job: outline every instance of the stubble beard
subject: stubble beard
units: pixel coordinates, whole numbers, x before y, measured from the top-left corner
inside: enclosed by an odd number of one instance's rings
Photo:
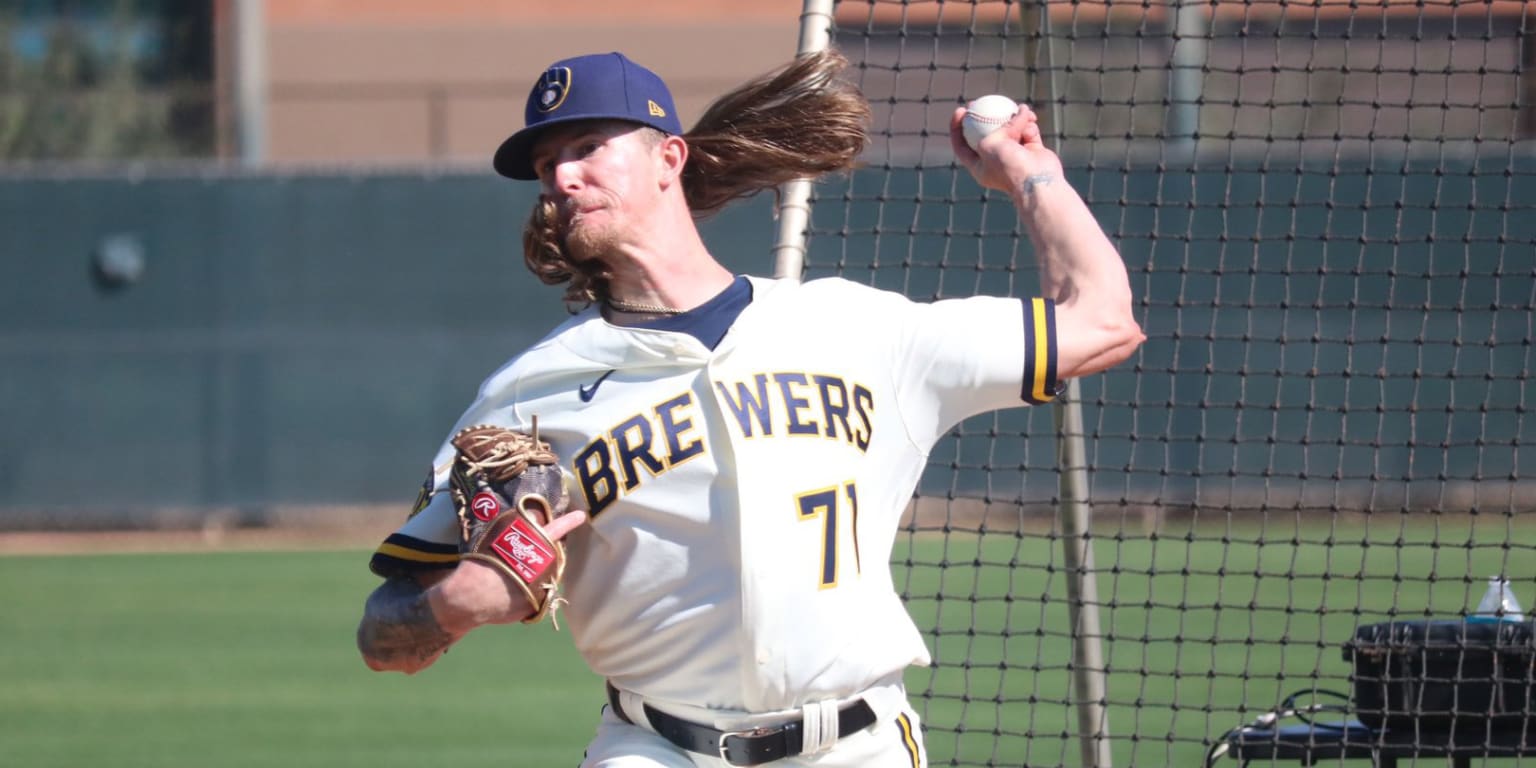
[[[609,253],[616,247],[618,239],[612,227],[588,223],[582,224],[574,223],[566,224],[565,245],[567,254],[576,263],[602,262],[605,255]]]
[[[605,299],[609,290],[607,286],[612,277],[608,256],[617,249],[619,238],[610,223],[567,221],[562,228],[562,249],[569,268],[583,276],[582,280],[588,287],[589,298]]]
[[[616,217],[619,208],[618,201],[606,195],[596,194],[567,201],[567,213],[562,226],[565,251],[569,259],[589,273],[605,272],[609,257],[620,245],[622,228]],[[584,208],[589,208],[586,213],[579,212]]]

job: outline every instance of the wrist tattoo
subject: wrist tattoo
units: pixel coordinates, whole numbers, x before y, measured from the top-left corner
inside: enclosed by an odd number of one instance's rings
[[[367,600],[364,620],[358,628],[358,646],[366,656],[385,662],[408,659],[425,662],[452,644],[454,638],[440,626],[425,597],[425,588],[413,579],[396,577],[386,580]]]
[[[1037,174],[1026,177],[1021,188],[1022,193],[1026,195],[1033,195],[1037,187],[1050,186],[1057,178],[1051,174]]]

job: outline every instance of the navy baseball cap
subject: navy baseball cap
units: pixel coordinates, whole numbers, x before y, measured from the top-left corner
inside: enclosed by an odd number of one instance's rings
[[[623,120],[650,126],[672,135],[683,134],[670,91],[660,77],[618,52],[580,56],[559,61],[550,66],[533,85],[525,109],[525,126],[503,142],[495,154],[493,164],[498,174],[518,180],[534,180],[538,177],[531,163],[532,147],[540,131],[550,126],[575,120],[604,119]]]

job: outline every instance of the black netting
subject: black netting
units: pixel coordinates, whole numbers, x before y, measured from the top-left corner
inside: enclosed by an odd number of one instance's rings
[[[1468,754],[1508,754],[1508,728],[1519,745],[1532,714],[1530,631],[1506,653],[1465,632],[1452,650],[1386,634],[1362,645],[1356,633],[1389,622],[1411,634],[1473,613],[1492,575],[1508,577],[1515,599],[1536,606],[1536,421],[1532,418],[1536,291],[1536,60],[1529,37],[1536,12],[1524,3],[1168,3],[840,2],[834,37],[875,108],[877,137],[861,171],[817,187],[806,276],[838,274],[926,299],[980,293],[1028,296],[1036,291],[1034,255],[1006,196],[985,193],[951,160],[946,123],[956,104],[992,92],[1032,103],[1072,179],[1125,257],[1147,342],[1127,365],[1081,382],[1092,518],[1091,539],[1107,688],[1107,727],[1115,766],[1197,766],[1231,731],[1292,700],[1279,725],[1360,719],[1356,685],[1419,693],[1371,700],[1403,717],[1389,739],[1381,729],[1314,735],[1314,759],[1339,761],[1326,745],[1431,750],[1455,743]],[[933,453],[897,557],[900,584],[935,653],[935,667],[912,672],[934,765],[1080,765],[1069,585],[1077,576],[1063,559],[1057,425],[1050,407],[999,413],[963,422]],[[1460,696],[1449,736],[1412,719],[1437,690]],[[1482,698],[1472,666],[1499,656],[1500,695]],[[1274,732],[1258,729],[1271,752],[1289,760]]]

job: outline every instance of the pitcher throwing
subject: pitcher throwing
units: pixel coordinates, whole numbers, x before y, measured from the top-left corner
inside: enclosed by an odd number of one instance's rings
[[[374,554],[370,567],[386,580],[367,600],[357,644],[371,668],[417,673],[477,625],[517,622],[554,611],[592,671],[607,680],[606,707],[581,765],[606,768],[773,765],[858,768],[926,765],[921,729],[902,684],[903,670],[931,659],[894,586],[889,561],[897,528],[932,446],[958,421],[981,412],[1048,402],[1065,380],[1102,371],[1128,358],[1142,341],[1124,265],[1083,201],[1070,187],[1026,106],[972,150],[961,136],[962,108],[951,120],[952,150],[981,185],[1010,194],[1036,251],[1042,281],[1040,298],[978,297],[923,303],[837,278],[799,282],[734,275],[712,257],[694,222],[730,202],[797,178],[850,170],[867,142],[868,104],[839,74],[847,62],[833,52],[807,56],[725,95],[685,134],[662,79],[619,53],[560,60],[538,75],[528,97],[524,124],[494,154],[499,174],[539,184],[541,196],[524,236],[530,271],[584,309],[489,376],[449,437],[474,427],[534,432],[559,459],[573,511],[504,517],[523,549],[504,548],[510,569],[486,557],[463,557],[460,501],[479,496],[473,487],[454,493],[454,466],[463,463],[451,437],[439,448],[415,512]],[[498,515],[512,502],[483,499],[482,516]],[[546,565],[562,549],[563,579]],[[476,662],[513,669],[512,659]]]

